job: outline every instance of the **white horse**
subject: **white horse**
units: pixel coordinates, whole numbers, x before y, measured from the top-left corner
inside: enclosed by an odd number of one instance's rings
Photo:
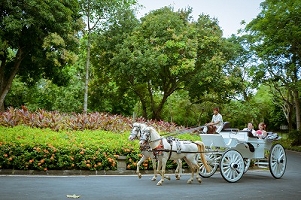
[[[199,141],[191,142],[193,141],[179,141],[181,146],[181,152],[178,152],[176,141],[167,141],[167,139],[160,136],[158,132],[152,127],[147,127],[143,129],[140,137],[140,144],[149,143],[149,144],[153,151],[157,151],[158,155],[158,161],[162,163],[161,180],[156,184],[159,186],[163,184],[166,165],[166,163],[169,159],[173,160],[184,159],[189,166],[191,170],[191,176],[187,183],[192,183],[194,176],[195,170],[197,174],[196,178],[200,184],[202,180],[199,174],[200,167],[198,161],[199,155],[201,155],[201,159],[208,173],[211,171],[211,167],[207,163],[205,156],[205,146],[203,142]]]
[[[149,145],[150,144],[144,143],[146,144],[140,145],[140,148],[142,156],[142,157],[137,164],[136,174],[137,172],[139,179],[142,176],[139,170],[140,166],[146,159],[151,158],[154,172],[154,175],[152,179],[151,180],[155,181],[157,177],[158,172],[160,173],[159,171],[160,165],[158,161],[158,167],[157,169],[156,163],[156,159]],[[140,140],[141,134],[144,129],[148,127],[147,125],[143,123],[139,123],[135,122],[131,131],[130,135],[128,139],[132,141],[136,139]],[[177,168],[175,172],[176,174],[176,179],[179,180],[180,178],[180,174],[182,170],[182,162],[181,160],[177,160]],[[170,179],[169,175],[164,177],[170,180]]]

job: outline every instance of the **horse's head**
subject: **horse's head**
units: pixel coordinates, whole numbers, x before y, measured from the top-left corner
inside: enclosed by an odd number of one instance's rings
[[[140,139],[139,143],[141,147],[142,146],[149,142],[150,141],[152,128],[151,127],[148,127],[144,128],[141,132]]]
[[[141,135],[141,131],[145,128],[148,127],[144,124],[135,122],[133,125],[133,127],[131,131],[130,135],[128,139],[130,140],[139,139]]]

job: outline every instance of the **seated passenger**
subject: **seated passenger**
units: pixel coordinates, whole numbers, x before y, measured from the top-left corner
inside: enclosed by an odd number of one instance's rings
[[[213,109],[213,114],[211,122],[205,124],[205,126],[203,130],[203,133],[211,133],[211,132],[208,131],[208,129],[211,130],[215,130],[212,133],[221,133],[219,132],[222,130],[223,126],[223,121],[222,116],[219,112],[219,107],[218,109],[217,107]]]
[[[259,138],[264,139],[267,135],[266,128],[266,124],[263,122],[261,122],[260,124],[259,122],[258,129],[255,134],[255,136],[257,136]]]
[[[256,131],[254,130],[253,125],[252,123],[248,123],[248,124],[247,128],[244,128],[243,131],[249,131],[255,136],[256,135]]]

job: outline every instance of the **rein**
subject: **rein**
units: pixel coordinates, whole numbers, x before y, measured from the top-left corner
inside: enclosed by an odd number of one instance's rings
[[[217,150],[215,151],[206,151],[202,152],[198,151],[195,152],[191,151],[181,151],[181,153],[216,153],[220,151]],[[168,149],[154,149],[151,151],[156,152],[160,151],[163,152],[178,152],[176,150]]]

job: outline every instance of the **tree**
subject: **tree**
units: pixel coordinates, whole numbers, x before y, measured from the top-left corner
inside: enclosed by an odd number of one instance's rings
[[[261,4],[262,10],[256,18],[247,25],[246,29],[252,37],[250,43],[262,63],[260,65],[253,69],[255,81],[267,82],[276,87],[278,92],[287,91],[282,95],[283,103],[289,105],[288,100],[292,97],[292,103],[295,109],[296,122],[297,130],[301,130],[301,108],[300,104],[301,62],[301,29],[300,25],[301,17],[301,0],[266,0]],[[283,108],[288,107],[283,104]],[[290,93],[288,96],[286,92]]]
[[[90,58],[91,51],[92,35],[93,31],[98,32],[102,32],[107,29],[107,28],[114,20],[114,18],[121,14],[125,9],[127,9],[137,2],[134,0],[81,0],[79,1],[81,8],[81,12],[83,13],[84,19],[86,23],[86,31],[84,32],[84,36],[87,39],[86,52],[85,79],[85,85],[84,100],[83,111],[87,113],[88,105],[88,90],[89,80]]]
[[[183,81],[188,77],[184,76],[194,68],[196,53],[196,47],[197,41],[195,35],[195,27],[189,23],[188,18],[191,10],[175,12],[170,8],[166,7],[154,11],[141,19],[141,24],[134,29],[130,36],[125,39],[122,43],[117,45],[118,50],[110,62],[111,73],[115,78],[115,80],[119,79],[121,83],[126,83],[134,92],[138,96],[142,106],[143,114],[144,118],[161,119],[160,115],[167,98],[175,91],[183,87]]]
[[[146,118],[158,119],[162,119],[161,113],[167,100],[175,91],[193,89],[196,85],[200,83],[196,76],[206,72],[213,66],[216,71],[216,76],[224,77],[219,81],[224,84],[216,84],[211,77],[209,83],[212,89],[215,85],[220,86],[219,90],[223,95],[227,94],[228,89],[230,84],[234,82],[231,77],[223,73],[222,64],[225,64],[231,53],[228,51],[229,43],[222,39],[222,32],[216,23],[211,23],[215,25],[212,29],[205,27],[200,23],[193,22],[190,17],[191,9],[174,12],[170,6],[151,12],[141,19],[141,23],[136,25],[132,30],[126,28],[131,24],[121,24],[118,30],[125,30],[122,35],[110,26],[109,32],[104,35],[107,41],[106,46],[110,46],[110,52],[107,48],[101,47],[106,51],[98,51],[99,55],[93,57],[104,58],[98,60],[102,65],[107,74],[114,80],[118,88],[127,88],[132,90],[139,99],[142,110],[142,116]],[[199,97],[202,91],[200,90],[194,90]],[[203,21],[210,21],[207,16]],[[208,89],[203,86],[204,92]],[[120,36],[120,41],[115,38]],[[206,51],[207,46],[211,51]],[[194,79],[194,84],[189,83]],[[199,61],[197,66],[195,61]],[[224,76],[220,75],[222,72]]]
[[[77,32],[83,27],[80,19],[78,1],[74,0],[66,1],[55,0],[51,1],[25,0],[19,1],[7,0],[0,3],[1,6],[0,21],[0,110],[4,110],[4,101],[7,94],[11,87],[14,78],[17,74],[25,81],[32,84],[41,78],[49,78],[58,84],[63,84],[69,76],[63,70],[63,66],[73,63],[76,58],[74,51],[77,49]]]
[[[132,115],[133,109],[136,103],[136,98],[131,89],[127,86],[129,85],[123,83],[121,78],[113,76],[114,71],[109,67],[112,59],[118,50],[117,45],[122,43],[139,23],[139,21],[135,15],[135,11],[129,8],[124,10],[111,22],[106,31],[96,35],[91,47],[91,65],[92,63],[91,71],[93,75],[90,82],[89,103],[90,103],[89,110],[99,110],[116,114]]]
[[[207,15],[200,15],[196,24],[196,29],[195,33],[197,38],[197,55],[194,70],[190,72],[189,78],[186,80],[185,84],[193,103],[197,103],[212,102],[220,105],[228,101],[238,95],[242,88],[239,71],[237,66],[231,63],[231,59],[234,59],[235,46],[224,38],[222,36],[222,31],[218,25],[218,21]]]

